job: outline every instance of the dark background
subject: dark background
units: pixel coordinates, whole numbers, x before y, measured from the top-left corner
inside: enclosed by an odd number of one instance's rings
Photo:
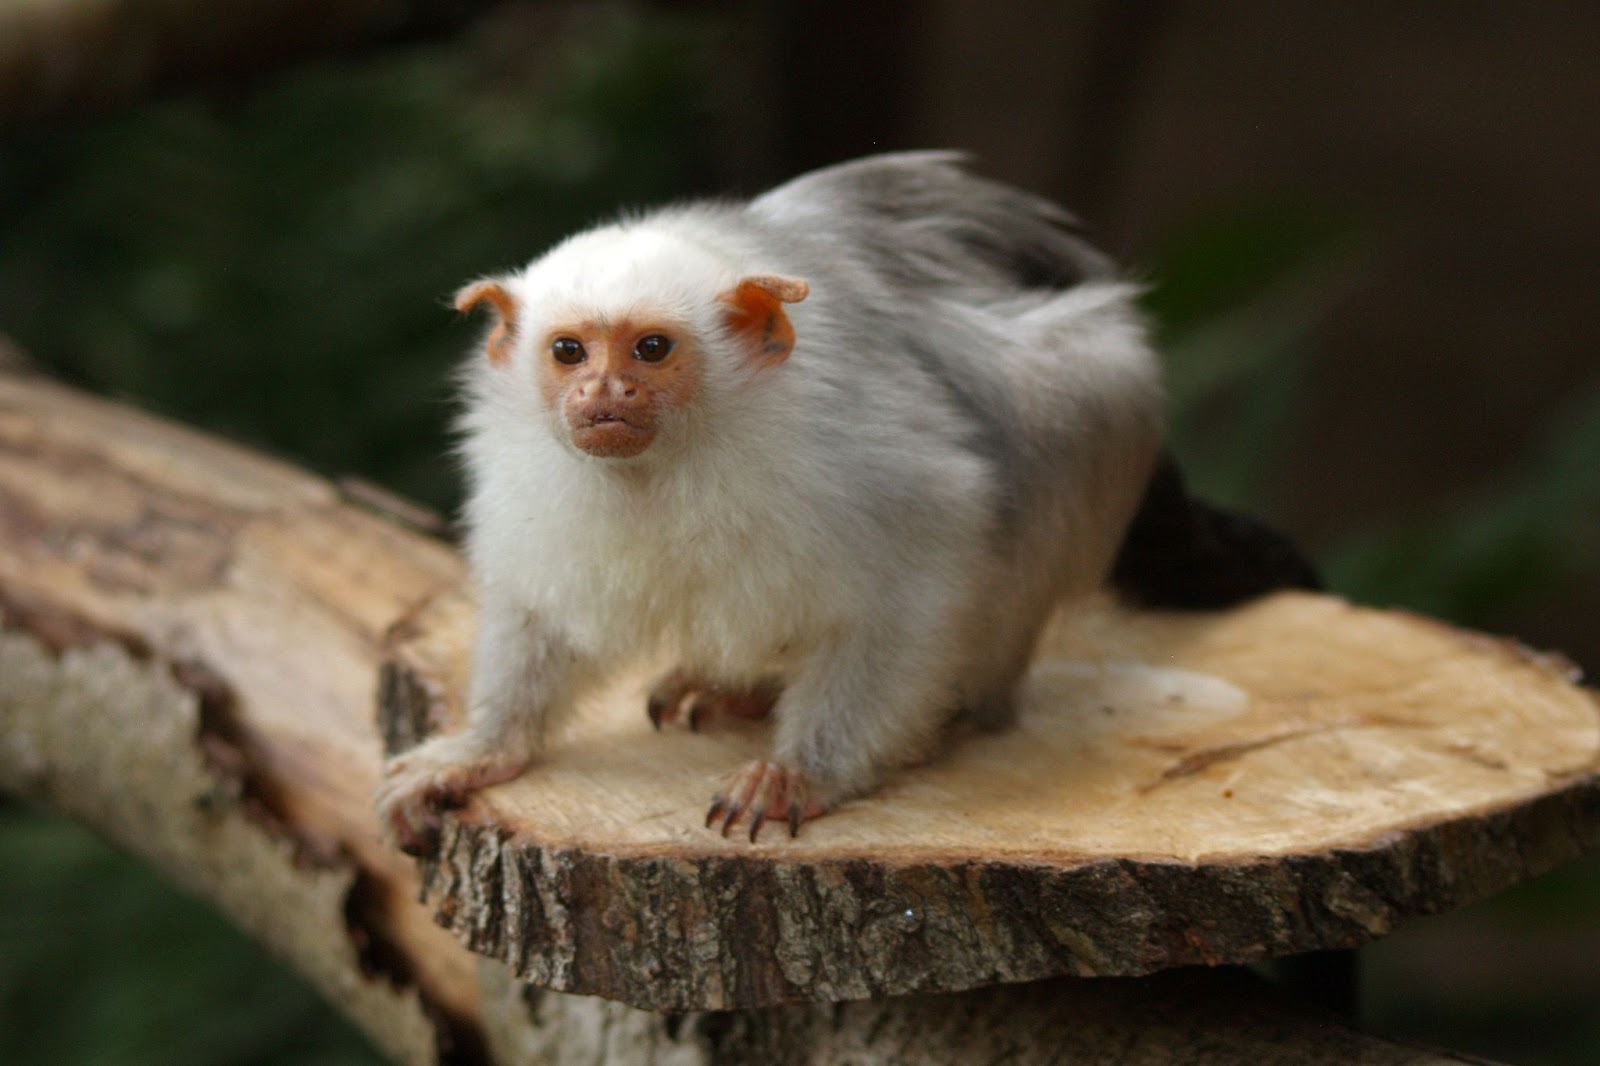
[[[750,193],[813,165],[896,147],[965,147],[984,171],[1062,199],[1142,281],[1169,366],[1175,447],[1202,492],[1271,517],[1311,549],[1339,592],[1366,603],[1404,605],[1555,650],[1600,671],[1600,211],[1600,4],[1018,1],[800,5],[411,3],[411,22],[305,40],[305,22],[359,5],[280,6],[284,25],[237,54],[201,46],[230,32],[146,6],[195,38],[162,53],[170,25],[101,24],[91,51],[76,27],[38,29],[37,70],[0,48],[0,331],[50,372],[337,474],[356,473],[449,511],[459,490],[445,452],[449,370],[477,328],[448,312],[446,297],[465,278],[525,261],[560,236],[622,208],[695,194]],[[354,1034],[214,916],[70,825],[15,804],[0,806],[0,1063],[334,1063],[372,1059]],[[1376,1030],[1524,1063],[1600,1063],[1600,868],[1591,861],[1456,915],[1421,922],[1361,952],[1363,1020]]]

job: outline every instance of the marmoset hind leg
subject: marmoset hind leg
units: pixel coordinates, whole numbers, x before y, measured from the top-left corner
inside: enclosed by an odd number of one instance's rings
[[[959,681],[959,717],[982,732],[998,732],[1014,726],[1019,711],[1017,700],[1019,688],[1035,654],[1040,635],[1058,603],[1056,589],[1039,581],[1037,575],[1014,573],[997,582],[992,597],[975,611],[963,644],[970,652]]]

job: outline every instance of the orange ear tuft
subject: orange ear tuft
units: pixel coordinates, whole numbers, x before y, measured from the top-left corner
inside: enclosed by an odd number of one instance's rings
[[[492,364],[501,365],[509,361],[517,322],[517,303],[500,282],[486,280],[468,284],[456,293],[454,303],[457,310],[464,314],[487,301],[498,315],[498,319],[486,342],[486,352]]]
[[[723,295],[722,301],[730,307],[727,322],[729,330],[749,343],[753,359],[763,365],[774,366],[784,361],[791,354],[796,338],[792,325],[781,304],[802,301],[808,294],[810,286],[803,280],[770,275],[759,275],[745,278],[731,291]]]

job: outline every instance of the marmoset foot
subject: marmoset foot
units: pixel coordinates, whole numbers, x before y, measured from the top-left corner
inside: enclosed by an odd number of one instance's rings
[[[781,684],[774,679],[763,681],[748,689],[731,688],[709,683],[679,671],[673,671],[662,678],[653,686],[648,698],[647,712],[653,726],[659,731],[664,725],[683,720],[691,731],[696,731],[712,717],[719,715],[748,719],[758,719],[769,715],[782,690]]]
[[[500,754],[487,756],[462,738],[450,735],[435,738],[388,761],[376,798],[379,817],[403,852],[416,856],[430,854],[437,850],[442,811],[463,806],[475,791],[516,778],[526,767],[530,759]]]
[[[709,828],[721,818],[720,830],[723,836],[745,816],[749,819],[748,839],[754,844],[763,824],[770,818],[787,824],[791,838],[797,836],[801,823],[820,816],[828,810],[827,805],[811,797],[809,784],[803,772],[780,764],[757,760],[750,763],[734,774],[714,797],[707,814],[705,825]]]

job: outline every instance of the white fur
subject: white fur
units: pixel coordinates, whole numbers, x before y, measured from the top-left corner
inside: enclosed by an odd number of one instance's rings
[[[567,710],[584,687],[622,660],[669,650],[688,674],[735,688],[776,672],[785,682],[773,759],[804,774],[825,804],[872,786],[886,767],[918,754],[942,721],[960,708],[1000,724],[1051,605],[1101,582],[1146,479],[1160,435],[1156,370],[1125,286],[1105,281],[1054,291],[978,285],[932,243],[920,254],[909,230],[904,262],[886,267],[852,243],[851,211],[867,220],[873,203],[851,204],[825,171],[745,206],[669,210],[576,235],[503,282],[519,307],[514,351],[503,365],[476,356],[468,367],[462,453],[471,484],[466,507],[469,558],[484,595],[468,729],[476,748],[526,762],[546,724]],[[545,408],[534,376],[546,336],[559,322],[643,316],[676,323],[698,339],[706,365],[696,405],[667,416],[653,445],[632,460],[595,458],[572,447],[557,413]],[[726,328],[720,296],[758,273],[803,278],[810,297],[787,308],[799,341],[786,363],[763,368]],[[440,780],[462,749],[435,740],[392,766],[383,803],[395,810]],[[936,182],[969,182],[946,159],[886,156],[885,167],[923,167]],[[1021,209],[987,186],[1003,225],[1027,225]],[[842,219],[832,233],[817,223],[830,212]]]

